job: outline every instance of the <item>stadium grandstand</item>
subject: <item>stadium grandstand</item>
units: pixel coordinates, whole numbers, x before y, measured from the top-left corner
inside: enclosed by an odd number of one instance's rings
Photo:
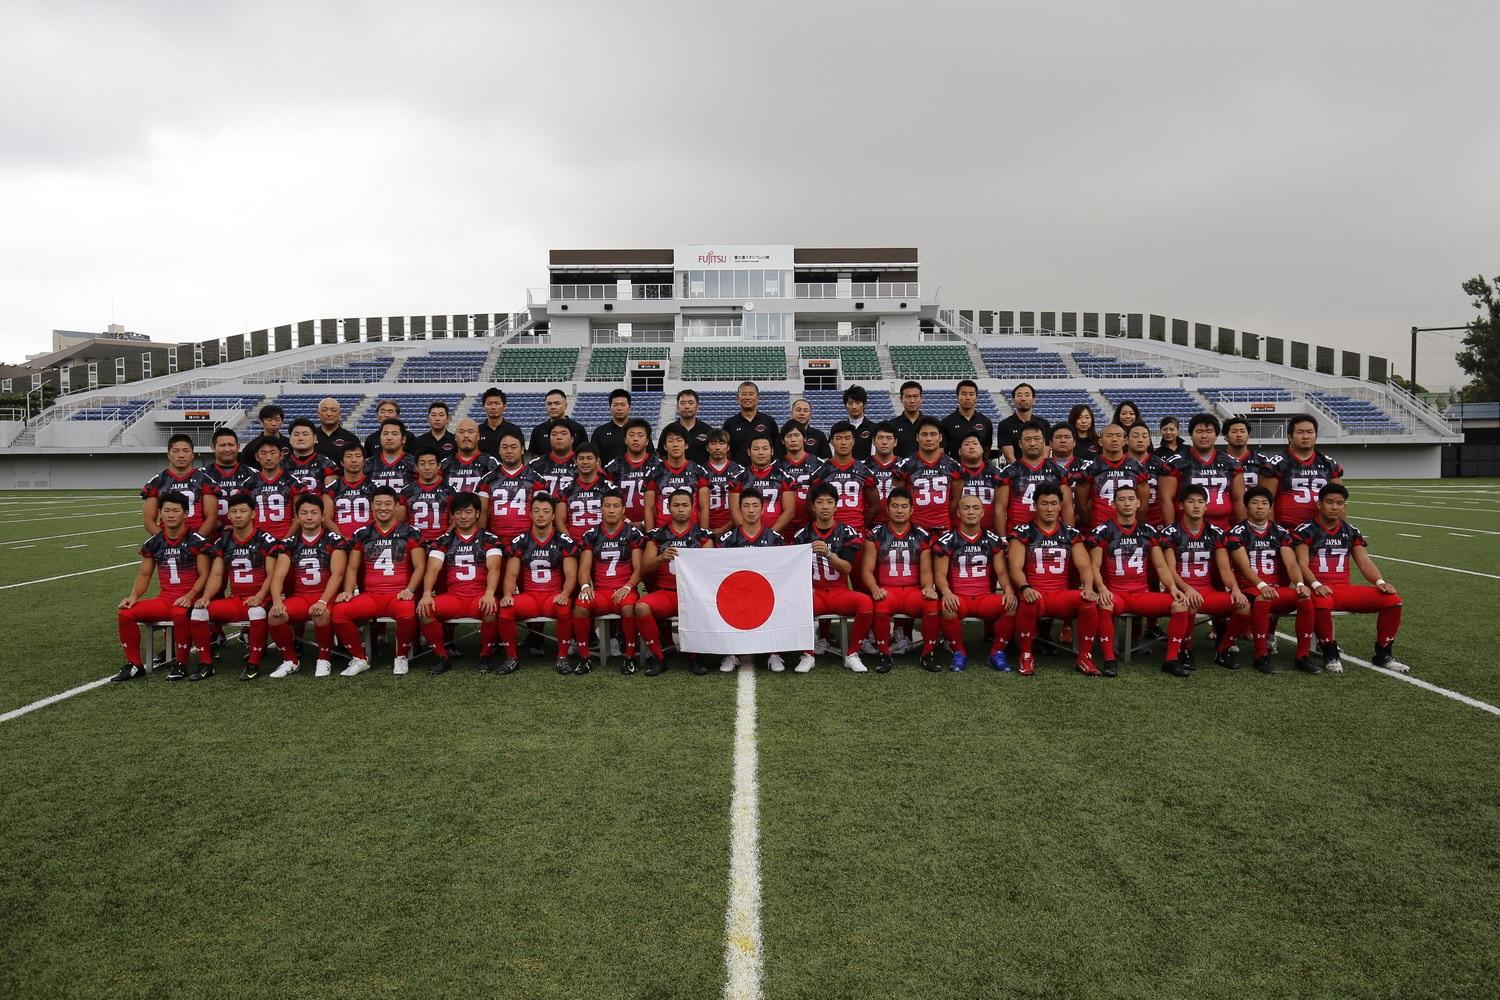
[[[866,389],[871,419],[899,413],[898,387],[908,379],[924,385],[924,411],[939,416],[953,409],[958,380],[974,379],[995,421],[1010,415],[1011,390],[1021,381],[1035,385],[1037,413],[1055,423],[1077,404],[1089,404],[1102,421],[1130,399],[1153,428],[1162,416],[1244,415],[1257,445],[1281,443],[1287,416],[1309,411],[1323,424],[1321,438],[1356,476],[1437,477],[1442,446],[1460,440],[1440,413],[1390,383],[1387,359],[1148,313],[1015,311],[945,307],[931,294],[914,248],[820,248],[704,245],[660,249],[552,250],[544,286],[525,291],[526,307],[510,312],[308,320],[197,343],[144,347],[118,340],[112,350],[142,353],[134,359],[97,357],[38,370],[26,385],[0,385],[8,396],[49,388],[56,401],[36,415],[0,414],[0,488],[136,486],[158,468],[169,435],[187,432],[206,450],[215,427],[230,426],[245,439],[257,433],[259,407],[274,402],[290,418],[315,415],[319,399],[338,399],[344,425],[362,436],[375,428],[378,401],[393,398],[413,432],[425,431],[427,403],[441,399],[456,418],[483,415],[481,392],[494,384],[508,394],[506,418],[528,430],[546,418],[544,394],[555,387],[569,395],[570,414],[590,429],[608,420],[608,392],[620,385],[633,390],[635,413],[660,428],[673,419],[679,389],[699,391],[702,418],[716,425],[737,411],[737,383],[753,379],[761,389],[761,410],[781,422],[798,396],[812,402],[814,425],[824,428],[845,417],[841,391],[854,384]]]

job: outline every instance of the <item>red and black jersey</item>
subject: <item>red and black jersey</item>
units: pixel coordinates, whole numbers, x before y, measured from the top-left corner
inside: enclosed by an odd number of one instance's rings
[[[198,580],[197,555],[211,551],[210,543],[197,533],[184,527],[181,535],[174,539],[168,537],[165,529],[148,537],[139,550],[140,556],[152,558],[156,565],[161,598],[172,602],[190,592]]]
[[[566,522],[570,533],[581,536],[589,530],[602,525],[602,504],[603,494],[615,486],[602,474],[597,472],[592,482],[586,483],[581,478],[575,479],[573,483],[565,492],[562,499],[566,507]]]
[[[616,483],[625,499],[625,520],[640,524],[644,520],[645,500],[648,484],[661,466],[660,460],[648,453],[639,462],[633,461],[627,453],[609,462],[604,469],[606,475]]]
[[[863,535],[856,527],[837,521],[826,531],[820,530],[816,524],[810,524],[800,529],[794,537],[794,544],[811,544],[816,541],[823,541],[836,556],[850,562],[852,566],[857,566],[863,546]],[[813,584],[815,589],[848,589],[848,576],[833,567],[826,557],[813,553]]]
[[[230,594],[236,597],[245,597],[258,593],[265,582],[272,560],[283,551],[282,541],[266,531],[252,530],[247,538],[239,539],[231,529],[222,535],[213,543],[212,554],[223,561]]]
[[[657,543],[659,554],[669,548],[687,549],[706,547],[715,537],[694,522],[685,532],[679,533],[672,524],[668,523],[653,530],[646,538]],[[663,561],[658,564],[655,581],[655,589],[676,591],[676,573],[675,562]],[[766,530],[765,534],[775,534]]]
[[[1142,466],[1147,476],[1146,480],[1149,490],[1149,500],[1141,518],[1154,527],[1161,527],[1166,523],[1165,516],[1161,506],[1159,483],[1163,477],[1175,478],[1175,471],[1168,463],[1152,452],[1147,452],[1143,459],[1133,454],[1131,456]]]
[[[733,527],[718,535],[714,540],[716,546],[722,548],[768,547],[786,544],[783,536],[771,529],[764,519],[759,526],[759,532],[753,537],[746,533],[744,526]]]
[[[250,484],[255,475],[255,471],[249,467],[239,463],[227,468],[220,466],[216,463],[211,463],[202,469],[203,473],[214,486],[214,494],[217,498],[218,519],[222,522],[227,520],[229,501],[237,494],[247,493]]]
[[[1053,456],[1051,460],[1064,471],[1064,482],[1071,488],[1086,480],[1090,474],[1092,463],[1092,456],[1082,456],[1076,453],[1064,459],[1059,459]]]
[[[529,465],[543,482],[545,491],[556,498],[561,498],[577,477],[577,469],[572,452],[560,457],[549,452],[533,460]]]
[[[990,594],[996,591],[992,570],[996,560],[1005,558],[1006,544],[995,532],[982,528],[976,536],[969,536],[959,527],[939,535],[932,545],[933,555],[949,557],[948,574],[948,587],[956,595],[968,597]]]
[[[514,537],[507,547],[508,554],[520,561],[519,590],[523,592],[559,592],[564,582],[564,560],[577,556],[578,543],[567,534],[554,530],[545,538],[539,538],[533,530]]]
[[[1177,572],[1184,582],[1200,591],[1207,589],[1220,590],[1226,589],[1213,568],[1216,552],[1225,547],[1225,535],[1218,528],[1205,520],[1197,533],[1190,532],[1185,525],[1173,525],[1162,528],[1159,532],[1161,547],[1170,547],[1175,555]]]
[[[257,527],[281,539],[290,534],[294,514],[293,499],[296,491],[295,482],[283,469],[278,469],[274,475],[268,478],[264,472],[257,472],[248,483],[248,491],[255,505],[255,523]]]
[[[1111,520],[1097,526],[1085,539],[1089,547],[1101,549],[1104,554],[1101,566],[1105,584],[1111,591],[1130,592],[1146,592],[1150,590],[1151,561],[1149,551],[1159,544],[1159,536],[1157,530],[1137,519],[1133,527],[1125,528],[1116,520]]]
[[[866,525],[872,512],[866,510],[865,491],[876,486],[876,478],[868,466],[860,460],[851,458],[847,466],[840,466],[836,459],[829,459],[824,462],[814,484],[831,483],[837,491],[835,521],[861,530]]]
[[[1278,485],[1275,501],[1275,518],[1279,524],[1291,529],[1316,519],[1319,491],[1328,483],[1343,478],[1344,470],[1340,463],[1324,453],[1315,450],[1306,461],[1299,459],[1288,450],[1278,455],[1268,457],[1261,471],[1262,478],[1275,480]]]
[[[1027,584],[1033,589],[1047,594],[1073,589],[1072,556],[1074,544],[1084,540],[1083,534],[1073,527],[1059,521],[1050,532],[1043,531],[1034,521],[1011,530],[1011,537],[1024,545],[1026,549],[1024,565]]]
[[[412,551],[423,547],[424,543],[421,534],[410,524],[394,524],[384,532],[374,524],[358,529],[351,540],[350,549],[360,551],[362,555],[360,582],[362,591],[379,594],[397,593],[412,587]]]
[[[1233,502],[1231,491],[1233,482],[1241,476],[1241,468],[1238,462],[1216,447],[1209,456],[1203,457],[1191,448],[1181,459],[1176,472],[1180,483],[1179,497],[1186,485],[1193,484],[1201,486],[1206,490],[1208,497],[1205,518],[1212,523],[1223,525],[1226,529],[1233,517]]]
[[[477,452],[467,461],[458,452],[443,460],[440,466],[443,478],[459,493],[480,493],[479,485],[489,474],[499,467],[498,459],[482,452]]]
[[[466,536],[454,529],[429,542],[426,550],[428,558],[441,564],[442,569],[438,577],[438,589],[443,593],[466,598],[480,597],[485,593],[487,585],[487,559],[492,554],[504,555],[504,544],[493,532],[477,530]]]
[[[888,500],[891,490],[903,482],[905,475],[905,460],[893,454],[889,462],[882,464],[873,454],[866,462],[875,480],[876,489],[879,500],[882,505]]]
[[[1019,458],[999,471],[999,476],[1010,487],[1006,515],[1007,528],[1014,525],[1029,523],[1035,518],[1035,490],[1044,485],[1062,486],[1067,484],[1068,473],[1049,458],[1044,458],[1034,466],[1023,459]]]
[[[383,451],[376,454],[366,471],[367,475],[375,487],[388,486],[399,495],[408,485],[416,480],[415,458],[402,451],[396,458],[390,460]]]
[[[1330,587],[1349,585],[1351,564],[1354,548],[1366,546],[1366,540],[1358,528],[1342,519],[1334,529],[1325,528],[1317,519],[1299,525],[1292,533],[1292,546],[1305,546],[1309,551],[1309,568],[1318,582]]]
[[[481,481],[478,492],[489,497],[489,518],[488,529],[503,539],[509,539],[529,530],[531,526],[530,506],[532,495],[545,489],[545,483],[533,469],[524,464],[514,469],[498,467]]]
[[[796,461],[783,457],[777,464],[781,471],[783,477],[793,490],[795,498],[792,520],[788,523],[793,527],[809,524],[810,518],[807,507],[807,499],[811,486],[823,475],[824,461],[807,451],[800,460]]]
[[[685,459],[680,466],[674,467],[664,460],[660,462],[648,483],[648,489],[655,493],[655,522],[661,524],[670,520],[669,502],[672,494],[685,489],[693,496],[692,519],[695,523],[699,520],[698,490],[709,485],[703,469],[696,463]]]
[[[1226,456],[1239,467],[1246,490],[1258,485],[1262,469],[1266,463],[1268,457],[1248,447],[1246,453],[1242,456],[1237,457],[1225,451]]]
[[[944,453],[930,463],[917,454],[905,460],[904,470],[905,480],[913,500],[912,524],[930,532],[947,530],[951,525],[951,507],[961,481],[958,463]]]
[[[1122,455],[1120,459],[1111,461],[1102,455],[1091,461],[1086,471],[1087,477],[1084,481],[1088,484],[1090,492],[1091,524],[1095,527],[1111,522],[1115,519],[1115,495],[1122,489],[1134,489],[1143,482],[1149,483],[1151,478],[1139,462],[1128,455]]]
[[[1243,549],[1253,572],[1263,581],[1278,585],[1286,585],[1288,581],[1287,571],[1281,556],[1281,549],[1291,546],[1291,531],[1273,521],[1258,529],[1249,520],[1232,527],[1225,540],[1226,547],[1230,552]],[[1239,576],[1241,586],[1248,586],[1248,581]]]
[[[592,551],[592,585],[602,593],[610,593],[626,585],[633,571],[632,553],[644,546],[647,536],[635,525],[625,522],[612,535],[602,524],[594,527],[584,533],[580,542],[582,550]]]
[[[746,484],[748,473],[744,467],[732,461],[726,461],[722,467],[716,467],[711,460],[702,466],[709,490],[710,529],[717,532],[725,528],[731,523],[731,506]]]
[[[764,500],[763,517],[768,524],[772,524],[779,519],[782,509],[782,492],[791,488],[778,463],[773,462],[770,466],[759,468],[752,466],[747,467],[744,489],[754,488],[760,492]]]
[[[876,581],[882,588],[897,587],[921,587],[920,558],[922,553],[930,548],[930,536],[923,528],[909,524],[905,532],[897,533],[888,523],[873,526],[866,536],[867,541],[874,544],[876,551]]]
[[[356,531],[372,523],[372,512],[371,505],[374,486],[368,477],[363,475],[357,480],[352,482],[341,476],[326,490],[333,503],[334,519],[337,530],[346,537],[352,537]]]
[[[283,467],[295,483],[295,492],[299,494],[306,493],[322,496],[325,491],[325,483],[328,478],[341,474],[338,466],[320,453],[315,451],[304,458],[300,458],[294,453],[288,454],[283,462]]]
[[[339,533],[322,530],[310,537],[298,529],[282,541],[282,553],[290,558],[291,566],[288,576],[291,586],[290,595],[321,598],[323,592],[330,581],[331,564],[334,553],[348,548],[349,542]]]
[[[408,510],[407,523],[419,531],[424,541],[429,541],[447,532],[451,525],[451,507],[453,498],[458,492],[442,478],[433,483],[424,483],[419,480],[411,482],[400,496],[400,501]]]
[[[179,492],[187,501],[185,524],[188,531],[195,532],[202,526],[206,511],[204,505],[215,502],[217,488],[213,480],[204,470],[195,467],[182,476],[176,475],[170,468],[162,471],[144,484],[140,494],[142,499],[159,498],[169,492]]]
[[[999,487],[1005,481],[1001,469],[993,463],[986,462],[977,467],[960,464],[960,496],[974,495],[980,499],[984,507],[982,525],[994,524],[994,508]]]

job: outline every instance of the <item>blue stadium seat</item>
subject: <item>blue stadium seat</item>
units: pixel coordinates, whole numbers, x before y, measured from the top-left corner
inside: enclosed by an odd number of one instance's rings
[[[1109,355],[1097,355],[1084,352],[1074,352],[1074,359],[1083,375],[1090,378],[1141,378],[1146,377],[1157,378],[1164,377],[1166,373],[1159,367],[1140,361],[1123,359]]]
[[[1061,354],[1027,347],[1004,347],[1000,348],[980,348],[980,354],[990,377],[1019,380],[1062,378],[1071,377],[1073,373],[1068,369]]]
[[[358,418],[353,429],[358,435],[367,435],[379,429],[378,409],[380,401],[391,400],[399,406],[400,418],[413,434],[425,433],[428,427],[427,414],[429,405],[435,401],[442,401],[450,406],[450,427],[460,416],[456,409],[463,393],[430,392],[426,393],[382,393],[371,397],[371,404]]]
[[[438,351],[409,358],[403,364],[396,378],[396,382],[474,382],[479,380],[489,351],[454,350],[450,351]]]
[[[1339,424],[1347,430],[1362,433],[1398,433],[1407,431],[1406,425],[1395,419],[1371,401],[1351,397],[1341,394],[1312,391],[1307,394],[1336,415]]]
[[[1207,411],[1205,402],[1179,387],[1152,387],[1135,386],[1103,389],[1102,394],[1114,406],[1125,400],[1131,400],[1137,404],[1144,422],[1150,425],[1154,433],[1161,418],[1174,415],[1182,423],[1185,437],[1187,420],[1194,414]]]
[[[69,416],[69,420],[82,421],[107,421],[128,423],[138,418],[153,407],[153,400],[138,400],[126,403],[107,403],[79,409]]]
[[[344,383],[365,384],[383,381],[387,374],[394,360],[392,356],[380,356],[374,358],[350,362],[346,365],[329,367],[303,373],[299,381],[305,383]]]

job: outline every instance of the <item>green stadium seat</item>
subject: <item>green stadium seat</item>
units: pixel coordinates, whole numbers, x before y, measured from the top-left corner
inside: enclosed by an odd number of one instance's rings
[[[684,349],[681,376],[684,380],[723,381],[743,379],[784,380],[787,376],[786,352],[779,346],[714,345],[688,347]]]
[[[666,359],[670,357],[670,347],[593,347],[585,377],[586,381],[624,382],[628,373],[628,364],[631,359]]]
[[[882,378],[882,369],[877,349],[872,345],[803,344],[799,348],[799,357],[831,357],[836,355],[841,359],[841,375],[847,379],[861,380]]]
[[[893,369],[898,378],[977,378],[977,373],[965,346],[957,344],[915,344],[911,345],[892,345],[889,349]]]
[[[491,374],[495,380],[506,382],[529,382],[552,383],[572,381],[577,365],[579,348],[544,347],[504,348]]]

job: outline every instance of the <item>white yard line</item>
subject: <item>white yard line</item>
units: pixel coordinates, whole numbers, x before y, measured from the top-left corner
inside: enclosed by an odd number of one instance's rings
[[[1500,575],[1493,574],[1459,568],[1400,558],[1382,554],[1376,554],[1372,552],[1371,557],[1383,561],[1402,563],[1428,568],[1491,579],[1500,580]]]
[[[132,507],[110,511],[66,514],[60,515],[18,519],[19,522],[28,524],[39,522],[65,520],[72,520],[89,517],[119,517],[134,514],[139,517],[141,509]]]
[[[760,1000],[763,996],[763,945],[761,933],[761,890],[758,839],[759,830],[757,766],[755,674],[752,667],[743,666],[737,679],[737,709],[735,732],[731,827],[730,888],[725,923],[725,955],[726,981],[723,994],[726,1000]]]
[[[0,545],[10,545],[25,542],[36,542],[49,541],[94,534],[114,532],[128,530],[138,530],[144,534],[144,527],[136,525],[121,526],[87,531],[73,532],[49,536],[43,536],[0,542]]]
[[[1351,506],[1358,508],[1369,506],[1385,506],[1412,509],[1429,509],[1436,505],[1449,506],[1435,501],[1423,501],[1401,502],[1373,500],[1361,497],[1351,502]],[[1494,510],[1483,508],[1460,508],[1450,507],[1448,512],[1461,515],[1466,515],[1470,513],[1483,514],[1500,513],[1500,510]]]
[[[33,548],[35,546],[28,544],[23,545],[18,545],[8,550],[11,551],[16,551]]]
[[[1341,660],[1352,663],[1381,674],[1404,682],[1500,717],[1500,707],[1442,687],[1414,676],[1375,666],[1370,662],[1351,655],[1346,652],[1340,652]],[[1289,642],[1295,643],[1295,637],[1281,632],[1276,633]]]
[[[88,543],[79,543],[73,545],[63,546],[64,550],[73,550],[82,548],[87,547]]]
[[[1424,536],[1417,534],[1405,533],[1397,532],[1398,537],[1417,538],[1421,538]]]
[[[93,689],[108,683],[111,678],[105,677],[47,697],[14,710],[0,714],[0,723],[7,722],[31,712]]]
[[[1348,519],[1355,523],[1370,522],[1441,529],[1447,530],[1458,526],[1446,524],[1437,524],[1426,522],[1417,522],[1369,517],[1356,516]],[[1486,529],[1464,528],[1464,530],[1480,534],[1500,536],[1500,531]]]
[[[98,573],[133,566],[137,567],[141,564],[138,559],[130,562],[93,569],[32,580],[12,584],[0,585],[0,590],[11,589]]]

